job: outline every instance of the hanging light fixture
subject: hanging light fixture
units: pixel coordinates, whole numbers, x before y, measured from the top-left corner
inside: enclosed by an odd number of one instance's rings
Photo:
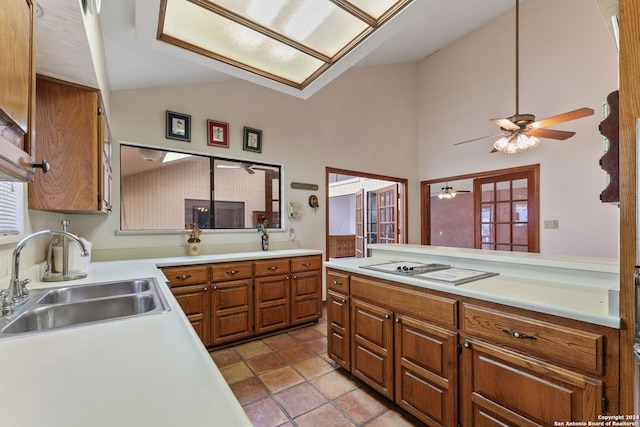
[[[501,138],[493,144],[493,149],[509,154],[513,154],[532,149],[539,145],[541,141],[541,139],[534,136],[527,135],[523,133],[516,133]]]
[[[446,184],[444,188],[443,186],[438,196],[439,199],[451,199],[455,197],[457,193],[454,189]]]

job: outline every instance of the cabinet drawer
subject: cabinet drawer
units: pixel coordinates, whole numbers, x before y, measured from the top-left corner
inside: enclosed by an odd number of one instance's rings
[[[161,269],[163,273],[170,282],[171,287],[207,283],[208,281],[208,271],[207,266],[201,266],[167,267]]]
[[[467,333],[487,338],[494,342],[508,346],[517,351],[556,361],[564,365],[601,375],[603,374],[603,349],[604,339],[602,335],[575,329],[548,322],[469,304],[463,304],[462,329]]]
[[[285,274],[289,272],[289,259],[287,258],[285,259],[274,259],[258,261],[254,261],[255,271],[255,276],[265,276],[277,274]]]
[[[253,262],[235,262],[233,263],[225,263],[215,264],[211,266],[211,272],[212,282],[251,278],[253,275]]]
[[[435,295],[431,295],[425,292],[411,290],[355,276],[351,276],[350,280],[351,296],[360,298],[376,302],[400,313],[411,314],[423,319],[441,324],[450,327],[457,327],[457,300],[446,298]]]
[[[327,280],[327,285],[328,289],[333,290],[339,292],[343,294],[349,294],[349,275],[332,270],[327,270],[326,274]]]
[[[322,263],[322,259],[320,255],[315,256],[297,257],[291,259],[291,272],[302,272],[321,269]]]

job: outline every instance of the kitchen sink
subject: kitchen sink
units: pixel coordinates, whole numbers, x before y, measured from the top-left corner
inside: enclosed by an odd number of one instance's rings
[[[85,285],[71,286],[31,291],[30,301],[10,316],[0,319],[0,339],[18,336],[22,334],[39,333],[77,326],[169,311],[169,307],[156,280],[151,278]]]
[[[41,297],[37,301],[38,304],[55,304],[107,297],[119,295],[134,294],[148,291],[150,288],[151,279],[138,279],[129,281],[106,283],[77,286],[72,286],[60,288],[52,289],[48,291]]]

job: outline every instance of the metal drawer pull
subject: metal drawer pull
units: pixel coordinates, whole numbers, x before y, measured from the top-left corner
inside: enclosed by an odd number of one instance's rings
[[[307,267],[308,267],[312,264],[310,263],[306,262],[302,264],[302,266]]]
[[[391,315],[387,313],[387,314],[384,315],[385,320],[386,319],[390,319]]]
[[[180,276],[176,276],[176,279],[183,280],[185,280],[191,278],[191,275],[182,275]]]
[[[238,270],[229,270],[231,271],[227,271],[226,274],[230,275],[234,275],[238,273],[240,271]]]
[[[502,331],[513,336],[514,337],[520,339],[531,339],[535,340],[538,338],[537,337],[530,335],[523,334],[516,331],[512,331],[508,329],[503,329]]]
[[[271,266],[266,268],[269,269],[267,270],[274,271],[278,269],[278,267],[276,266]]]
[[[332,283],[335,285],[342,285],[343,283],[339,281],[335,280],[332,280]]]

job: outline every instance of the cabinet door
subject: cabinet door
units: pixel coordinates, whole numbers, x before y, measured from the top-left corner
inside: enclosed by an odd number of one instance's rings
[[[292,307],[291,324],[294,325],[318,320],[321,316],[321,306],[322,278],[321,271],[311,271],[307,272],[295,273],[291,275],[291,303]]]
[[[363,381],[388,398],[393,400],[393,336],[393,312],[355,299],[351,299],[351,329],[352,333],[351,342],[352,347],[351,356],[351,370],[352,374]]]
[[[397,404],[430,426],[447,426],[452,427],[457,425],[458,368],[457,345],[457,333],[407,316],[396,315],[394,344],[395,362],[395,399]]]
[[[350,358],[350,331],[349,308],[349,297],[332,291],[327,291],[327,337],[328,353],[329,357],[345,369],[350,370],[351,361]]]
[[[464,345],[462,368],[465,372],[462,388],[462,425],[487,426],[553,426],[554,422],[575,420],[584,421],[597,421],[600,413],[603,390],[602,381],[536,359],[477,340],[467,340]]]
[[[37,88],[36,109],[38,118],[37,123],[36,157],[39,162],[44,158],[48,159],[51,169],[29,185],[29,208],[49,211],[94,213],[103,211],[99,205],[100,193],[100,181],[102,141],[98,137],[100,128],[98,91],[45,78],[37,77]]]
[[[206,284],[194,285],[180,286],[172,288],[172,292],[180,306],[196,331],[205,346],[210,345],[208,321],[210,315],[208,289]]]
[[[212,339],[212,344],[215,345],[240,339],[250,337],[252,333],[253,316],[252,307],[252,300],[253,296],[251,279],[212,283],[211,305],[212,309],[211,327]]]
[[[258,334],[273,331],[290,326],[290,280],[289,275],[273,275],[275,276],[257,277],[254,279],[255,289],[255,332]]]
[[[0,62],[0,118],[0,180],[9,180],[31,181],[33,177],[33,168],[26,165],[33,164],[35,120],[35,2],[30,0],[5,0],[0,8],[0,50],[4,59]]]

